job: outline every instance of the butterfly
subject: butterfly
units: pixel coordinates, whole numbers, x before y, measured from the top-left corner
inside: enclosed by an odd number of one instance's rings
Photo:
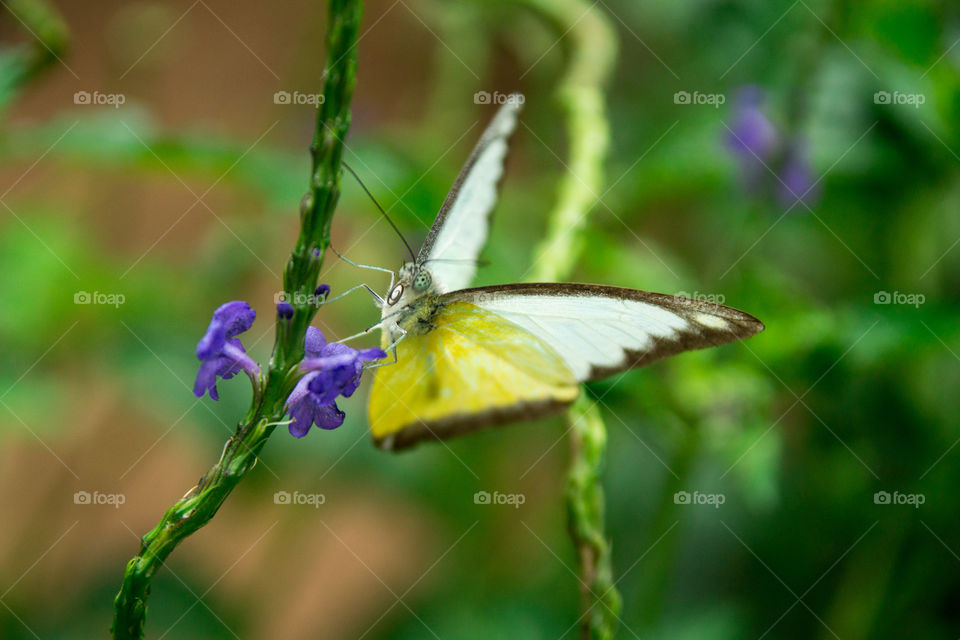
[[[752,336],[765,328],[759,320],[742,311],[705,301],[612,286],[565,283],[513,284],[468,288],[476,272],[477,258],[486,241],[510,135],[516,127],[521,100],[508,99],[488,126],[453,185],[416,257],[403,265],[381,304],[380,327],[384,349],[393,349],[395,363],[377,367],[367,410],[374,442],[383,449],[399,450],[429,439],[443,439],[481,428],[546,416],[568,407],[578,396],[580,383],[596,380],[688,350],[720,345]]]

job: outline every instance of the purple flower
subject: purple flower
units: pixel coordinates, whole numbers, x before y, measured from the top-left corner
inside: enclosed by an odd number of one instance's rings
[[[818,199],[819,193],[805,149],[802,145],[796,144],[787,151],[781,165],[779,173],[778,197],[783,204],[792,205],[798,201],[805,202]]]
[[[783,205],[795,205],[798,201],[808,203],[817,197],[813,172],[803,144],[795,139],[784,139],[763,110],[764,94],[758,87],[749,86],[740,90],[735,100],[735,116],[726,141],[727,147],[738,161],[743,181],[748,191],[771,191]]]
[[[737,155],[746,158],[757,158],[766,159],[771,157],[778,145],[778,133],[761,108],[763,101],[763,93],[758,87],[744,87],[735,98],[736,106],[735,119],[728,138],[728,147]]]
[[[319,328],[309,327],[305,339],[305,358],[301,364],[301,370],[306,373],[297,384],[287,400],[287,409],[293,420],[289,426],[290,434],[299,438],[304,436],[314,424],[322,429],[335,429],[343,423],[345,414],[338,408],[335,401],[338,396],[350,397],[359,385],[365,362],[386,358],[386,352],[376,348],[357,350],[340,343],[327,343]]]
[[[206,332],[197,345],[196,355],[202,362],[195,381],[194,394],[199,398],[208,392],[213,400],[219,400],[216,384],[218,378],[229,379],[241,371],[246,372],[256,386],[260,370],[258,366],[245,352],[243,345],[236,336],[248,330],[252,325],[256,315],[254,310],[244,301],[232,301],[221,306],[214,312],[210,323]]]

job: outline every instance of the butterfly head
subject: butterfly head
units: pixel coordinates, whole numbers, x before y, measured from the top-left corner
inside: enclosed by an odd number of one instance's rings
[[[391,313],[403,307],[433,289],[433,278],[431,272],[424,266],[409,262],[400,269],[398,281],[388,293],[385,299],[384,314]]]

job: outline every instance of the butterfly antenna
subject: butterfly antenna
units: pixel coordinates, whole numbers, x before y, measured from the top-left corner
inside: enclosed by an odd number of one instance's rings
[[[465,263],[472,264],[479,267],[486,267],[491,264],[489,260],[483,259],[466,259],[444,258],[430,258],[424,261],[424,264],[431,262]]]
[[[356,172],[345,162],[341,162],[342,166],[351,174],[387,221],[403,242],[411,256],[412,261],[416,262],[416,256],[409,244],[397,226],[388,215],[387,213],[364,184]]]

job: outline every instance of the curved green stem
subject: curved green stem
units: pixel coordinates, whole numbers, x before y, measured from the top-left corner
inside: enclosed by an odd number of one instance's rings
[[[257,396],[249,412],[225,446],[219,460],[186,495],[169,508],[157,526],[143,537],[138,554],[128,562],[120,590],[115,600],[112,632],[115,640],[143,638],[146,610],[152,578],[178,544],[209,522],[234,488],[255,465],[265,443],[285,414],[285,402],[297,379],[297,365],[303,357],[305,332],[316,312],[316,306],[307,303],[317,286],[321,263],[329,241],[330,222],[338,199],[342,142],[350,123],[349,107],[355,82],[356,48],[362,5],[361,0],[331,0],[323,104],[319,107],[316,134],[311,150],[313,160],[310,189],[301,206],[301,232],[284,274],[284,290],[289,294],[287,299],[295,301],[293,319],[277,323],[277,335],[272,359],[262,381],[262,392]]]
[[[566,113],[570,151],[567,171],[560,185],[557,202],[550,216],[546,238],[535,252],[533,281],[556,281],[566,279],[579,257],[583,242],[581,233],[587,224],[589,212],[599,203],[604,181],[603,165],[608,151],[610,134],[605,111],[604,86],[614,66],[617,46],[616,34],[605,14],[584,0],[526,0],[528,4],[553,25],[558,34],[565,34],[570,40],[567,71],[558,88],[558,97]],[[604,500],[601,477],[606,445],[606,430],[596,404],[582,394],[567,416],[571,447],[571,457],[566,496],[570,534],[579,557],[582,596],[581,637],[585,639],[606,640],[614,636],[619,620],[621,597],[615,588],[610,551],[604,524]]]
[[[552,281],[563,279],[571,272],[582,251],[582,230],[586,227],[590,212],[600,201],[604,186],[604,164],[609,146],[610,132],[605,109],[604,87],[614,67],[617,53],[617,36],[606,15],[586,0],[525,0],[552,24],[559,35],[568,39],[568,68],[557,89],[557,97],[567,116],[567,134],[569,141],[569,156],[564,177],[559,186],[558,198],[550,215],[546,237],[534,252],[535,266],[533,280]]]
[[[120,591],[115,600],[114,622],[112,629],[115,638],[142,638],[147,601],[153,576],[167,557],[181,541],[205,525],[216,513],[234,487],[255,464],[260,450],[273,429],[262,420],[250,426],[242,426],[228,442],[218,463],[206,473],[199,483],[165,513],[159,524],[142,538],[139,553],[127,563]]]

